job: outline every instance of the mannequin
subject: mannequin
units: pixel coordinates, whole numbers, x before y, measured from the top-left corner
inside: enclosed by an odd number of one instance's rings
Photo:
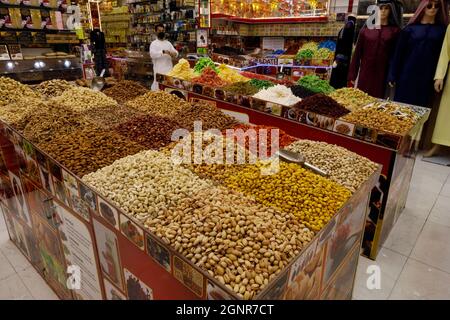
[[[330,80],[330,84],[336,89],[344,87],[347,85],[347,81],[348,73],[352,50],[355,31],[356,21],[356,16],[349,14],[345,26],[341,29],[339,33],[336,47],[335,56],[332,72]]]
[[[449,124],[450,116],[450,81],[448,77],[450,58],[450,26],[448,26],[437,67],[435,77],[435,83],[434,87],[437,92],[443,92],[439,108],[435,127],[433,132],[432,141],[435,144],[432,149],[425,154],[424,157],[429,157],[439,152],[441,145],[450,146],[450,128]],[[445,81],[446,76],[447,74],[447,78]]]
[[[386,90],[386,82],[390,59],[391,59],[400,30],[401,24],[401,16],[398,15],[397,8],[393,0],[381,0],[377,2],[380,9],[380,21],[381,27],[370,29],[365,25],[360,32],[357,43],[351,63],[348,79],[350,86],[354,87],[354,81],[358,78],[357,87],[372,96],[384,99]]]
[[[433,90],[433,80],[441,48],[445,33],[445,29],[448,22],[448,15],[446,7],[443,0],[422,0],[413,16],[406,27],[401,31],[391,66],[389,72],[388,80],[391,87],[395,87],[395,101],[426,107],[430,107]]]

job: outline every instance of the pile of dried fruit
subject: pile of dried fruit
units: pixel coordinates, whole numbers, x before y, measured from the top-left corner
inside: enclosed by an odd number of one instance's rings
[[[377,170],[378,165],[368,159],[339,146],[333,145],[323,142],[318,142],[307,140],[299,140],[286,147],[286,149],[303,155],[306,161],[328,173],[328,178],[347,188],[353,193]]]
[[[215,129],[222,130],[227,128],[231,128],[239,122],[234,118],[225,114],[217,108],[206,103],[197,102],[188,108],[183,109],[177,116],[177,121],[180,125],[180,127],[188,129],[190,131],[194,130],[194,121],[202,121],[202,130]]]
[[[37,143],[42,143],[51,140],[54,136],[61,135],[65,135],[82,128],[91,127],[91,126],[80,114],[69,109],[53,105],[51,109],[36,110],[34,113],[27,116],[27,123],[23,130],[25,137],[31,141]]]
[[[229,83],[235,83],[239,82],[240,83],[244,82],[248,82],[250,79],[243,76],[238,73],[237,71],[230,68],[226,65],[225,64],[221,64],[218,68],[219,76],[225,81]]]
[[[116,160],[143,150],[142,146],[132,142],[121,136],[105,130],[91,128],[87,129],[78,129],[67,135],[62,134],[53,137],[50,141],[38,144],[39,146],[52,157],[70,170],[79,177],[109,165]]]
[[[12,102],[16,102],[17,100],[22,99],[26,101],[28,99],[39,99],[42,97],[26,85],[20,83],[12,79],[5,77],[0,77],[0,107],[8,104]]]
[[[127,121],[135,117],[144,115],[144,113],[132,108],[120,105],[116,107],[98,107],[87,110],[81,114],[87,119],[87,120],[93,122],[95,125],[106,129],[111,128]]]
[[[35,87],[35,90],[45,97],[50,98],[58,96],[65,92],[65,91],[70,89],[74,87],[74,85],[65,80],[59,79],[53,79],[55,80],[51,80],[42,82]]]
[[[228,82],[219,77],[217,73],[212,69],[210,67],[206,67],[202,72],[200,76],[198,77],[192,78],[192,82],[213,87],[221,87],[225,86],[229,83]]]
[[[293,106],[296,108],[304,110],[309,111],[323,115],[329,116],[334,118],[338,118],[349,113],[350,111],[340,104],[333,99],[326,95],[322,94],[318,94],[305,98],[300,102]]]
[[[334,91],[335,90],[328,82],[328,81],[322,79],[315,75],[306,75],[298,80],[298,84],[316,93],[321,93],[328,94]]]
[[[118,105],[115,100],[107,96],[103,93],[92,90],[87,88],[79,87],[73,87],[60,95],[51,99],[50,101],[58,105],[60,105],[72,110],[82,112],[89,109],[97,107],[103,107],[108,106],[112,107]]]
[[[275,85],[273,82],[266,80],[252,79],[251,81],[250,79],[250,84],[257,88],[258,90],[265,89],[266,89]]]
[[[316,93],[302,86],[298,85],[293,85],[295,86],[291,86],[290,88],[293,94],[298,97],[303,99],[316,94]]]
[[[149,218],[145,223],[148,228],[195,264],[208,272],[240,297],[248,300],[254,298],[310,241],[313,237],[313,233],[295,218],[292,214],[279,212],[272,208],[265,207],[242,195],[221,187],[211,187],[194,193],[191,197],[186,197],[177,204],[157,213],[154,217]]]
[[[286,106],[291,106],[300,101],[301,99],[293,95],[291,89],[283,85],[275,85],[277,86],[270,87],[266,89],[261,90],[252,97],[268,101]]]
[[[344,106],[348,109],[352,111],[358,108],[374,102],[378,99],[370,96],[366,93],[358,89],[354,88],[341,88],[330,93],[329,96]]]
[[[151,91],[139,97],[126,103],[127,106],[145,113],[157,116],[176,118],[183,110],[192,107],[189,103],[182,99],[181,99],[174,95],[163,91],[159,91],[155,92]]]
[[[251,96],[255,94],[260,90],[248,82],[236,82],[223,88],[225,91],[236,94],[246,95]]]
[[[103,91],[104,94],[114,99],[120,103],[124,103],[148,92],[149,90],[136,81],[122,80],[115,85]]]
[[[146,150],[133,155],[119,159],[110,165],[102,168],[97,171],[83,177],[83,181],[92,186],[126,212],[143,222],[148,218],[155,218],[166,208],[177,204],[184,198],[191,197],[197,191],[211,187],[211,183],[199,178],[189,170],[173,164],[170,158],[159,152],[151,150]]]
[[[114,128],[115,131],[132,141],[151,149],[158,149],[165,146],[171,142],[172,133],[181,126],[175,121],[161,117],[149,115],[145,115],[133,118],[126,122],[120,124]]]
[[[193,69],[190,68],[190,66],[189,62],[185,59],[180,59],[179,61],[167,75],[170,76],[184,80],[190,80],[194,77],[196,76]]]
[[[303,223],[314,232],[318,232],[338,211],[351,195],[350,191],[339,185],[309,171],[301,167],[296,164],[280,162],[278,172],[274,174],[263,175],[260,170],[265,164],[259,163],[254,166],[246,166],[235,175],[226,178],[224,184],[231,189],[236,190],[255,197],[256,200],[267,206],[272,206],[278,208],[282,211],[292,213]]]

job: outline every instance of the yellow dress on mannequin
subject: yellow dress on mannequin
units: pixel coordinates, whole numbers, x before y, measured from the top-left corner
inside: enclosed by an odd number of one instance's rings
[[[437,117],[435,128],[433,133],[432,142],[439,145],[450,146],[450,74],[446,80],[444,86],[443,92]],[[435,80],[440,79],[444,79],[447,73],[450,60],[450,24],[447,29],[439,60],[435,76]]]

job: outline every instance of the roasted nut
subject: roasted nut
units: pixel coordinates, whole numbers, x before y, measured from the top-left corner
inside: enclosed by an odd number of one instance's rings
[[[114,99],[120,103],[125,103],[150,91],[139,83],[135,81],[126,80],[122,80],[110,88],[103,90],[104,94]]]
[[[51,99],[50,102],[55,104],[60,105],[72,110],[82,112],[89,109],[97,107],[113,106],[117,106],[117,102],[113,99],[100,92],[95,91],[87,88],[79,87],[73,87],[60,95]]]
[[[34,92],[31,88],[12,79],[5,77],[0,77],[0,107],[4,106],[12,102],[16,102],[16,101],[21,99],[28,98],[40,99],[42,97],[38,93]]]
[[[57,79],[53,79],[55,80],[44,81],[37,85],[34,89],[38,92],[44,97],[50,98],[58,96],[64,93],[65,91],[70,89],[74,87],[75,86],[65,80]]]

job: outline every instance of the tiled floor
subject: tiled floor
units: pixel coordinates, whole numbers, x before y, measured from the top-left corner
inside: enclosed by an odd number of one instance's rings
[[[450,299],[450,167],[446,167],[424,162],[417,159],[406,208],[379,254],[376,262],[360,256],[354,292],[354,299]],[[0,217],[0,299],[58,299],[55,295],[12,243],[8,241],[8,236],[2,214]],[[381,288],[370,290],[365,286],[369,276],[366,272],[368,266],[374,264],[379,265],[381,273]]]

